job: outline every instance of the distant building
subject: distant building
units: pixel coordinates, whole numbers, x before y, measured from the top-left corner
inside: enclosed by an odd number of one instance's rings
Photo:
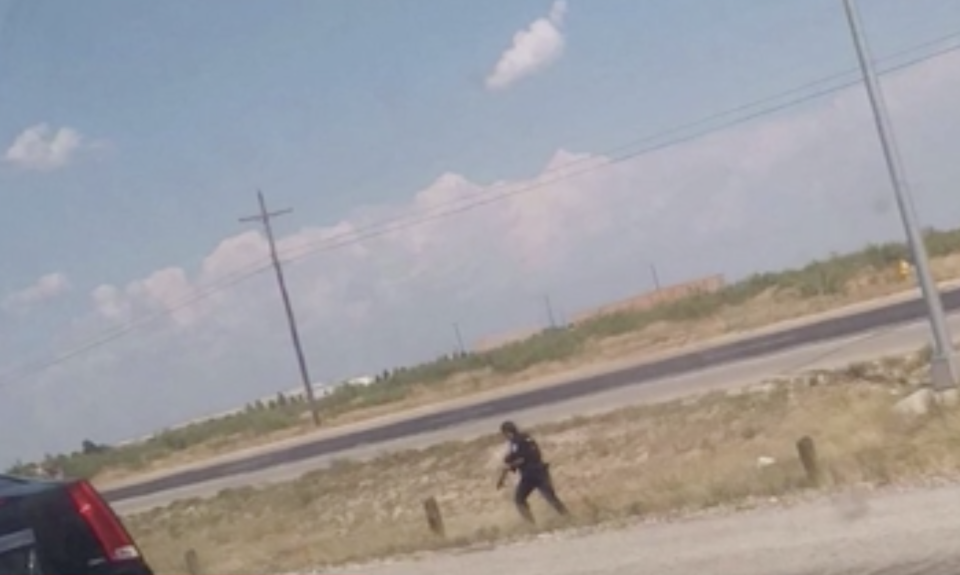
[[[348,380],[345,383],[349,385],[355,385],[366,386],[371,384],[375,382],[376,378],[372,376],[358,376],[360,377],[355,377]]]

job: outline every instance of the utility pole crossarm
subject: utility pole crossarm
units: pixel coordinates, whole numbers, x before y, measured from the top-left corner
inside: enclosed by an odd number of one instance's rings
[[[261,214],[239,218],[240,223],[257,222],[263,222],[270,219],[291,213],[294,211],[290,208],[269,212],[265,214]]]

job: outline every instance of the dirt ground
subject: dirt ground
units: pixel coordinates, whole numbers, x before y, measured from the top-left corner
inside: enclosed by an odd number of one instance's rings
[[[777,500],[750,511],[717,510],[680,521],[637,521],[618,528],[570,531],[510,545],[476,549],[466,553],[436,552],[411,559],[353,566],[328,573],[346,572],[370,575],[487,575],[491,573],[521,573],[525,575],[635,575],[642,572],[669,575],[733,574],[740,575],[909,575],[952,575],[960,572],[960,555],[956,543],[960,535],[960,485],[920,485],[907,488],[855,489],[828,497]]]
[[[656,405],[628,408],[596,417],[571,419],[534,429],[553,465],[557,487],[574,513],[574,519],[560,520],[535,495],[532,503],[542,531],[698,510],[794,492],[807,486],[807,478],[796,456],[796,441],[805,435],[813,438],[823,466],[824,487],[862,483],[885,484],[895,480],[960,472],[960,413],[944,409],[927,416],[905,417],[891,410],[895,403],[925,380],[926,361],[921,353],[751,387],[739,392],[714,393]],[[499,436],[445,444],[418,451],[397,452],[366,463],[343,461],[287,484],[227,491],[210,500],[185,500],[126,519],[159,571],[183,570],[182,554],[193,547],[203,559],[208,572],[264,573],[394,555],[412,551],[503,540],[530,534],[512,509],[510,490],[498,491],[493,487],[502,446]],[[427,529],[422,505],[426,497],[435,497],[444,515],[447,537],[439,538]]]

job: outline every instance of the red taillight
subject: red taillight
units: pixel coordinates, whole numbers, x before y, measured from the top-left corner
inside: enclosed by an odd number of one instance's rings
[[[112,561],[135,559],[140,556],[139,551],[130,536],[114,513],[89,483],[85,481],[80,481],[69,486],[68,491],[79,513],[87,523],[100,543],[108,559]]]

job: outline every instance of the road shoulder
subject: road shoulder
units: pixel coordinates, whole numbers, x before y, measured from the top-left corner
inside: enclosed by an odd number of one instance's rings
[[[596,530],[543,535],[534,540],[484,550],[438,553],[376,565],[352,566],[347,570],[376,575],[429,575],[454,572],[465,575],[507,572],[529,575],[627,575],[642,572],[688,575],[707,573],[736,573],[740,575],[791,575],[805,573],[874,573],[898,565],[925,565],[957,572],[960,556],[955,544],[960,534],[960,484],[927,487],[893,488],[869,492],[847,492],[840,496],[824,494],[766,504],[755,510],[737,512],[731,509],[719,509],[706,514],[674,520],[646,520],[619,529],[603,528]]]

